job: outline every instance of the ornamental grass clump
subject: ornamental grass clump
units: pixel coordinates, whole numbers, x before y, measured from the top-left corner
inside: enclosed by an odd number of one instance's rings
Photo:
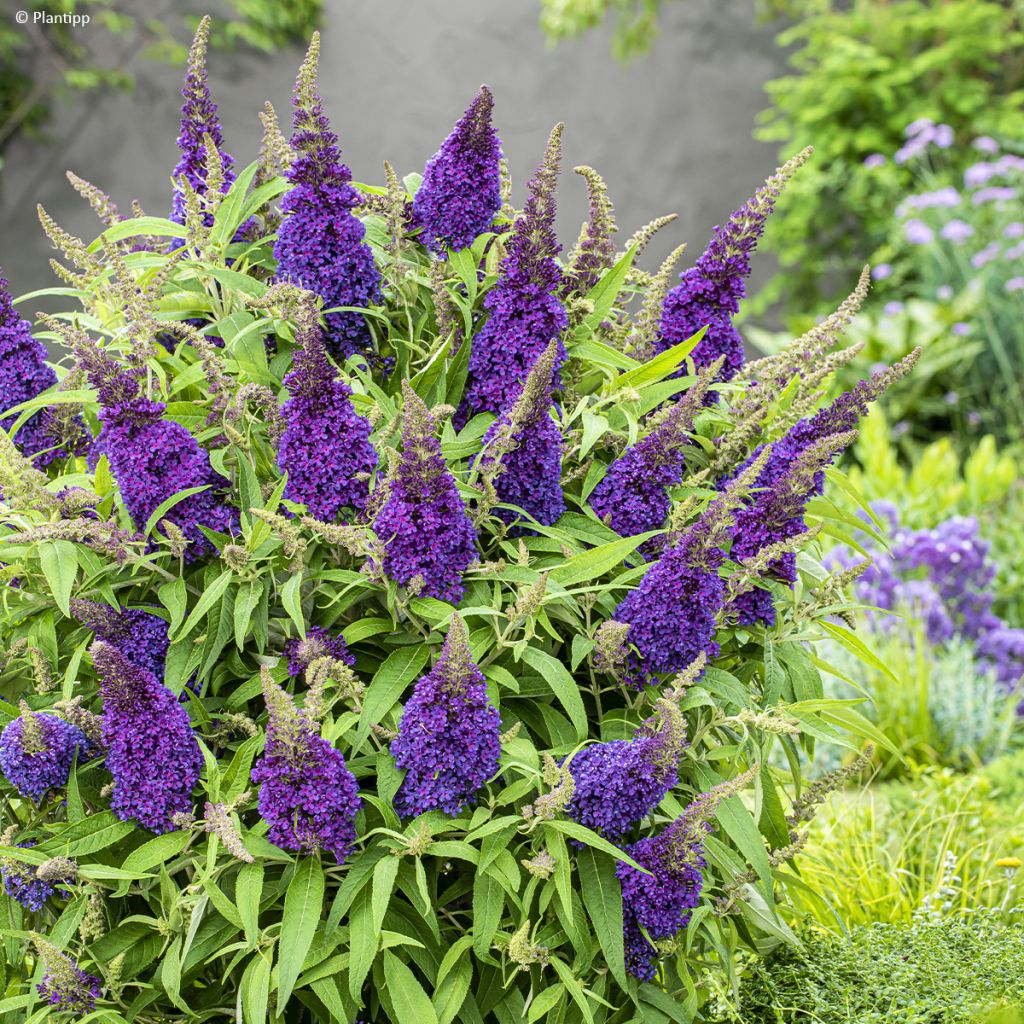
[[[10,929],[6,998],[16,1013],[39,1014],[45,998],[80,1016],[93,1006],[109,1020],[204,1020],[501,1024],[528,1019],[593,1024],[699,1017],[731,953],[791,937],[775,892],[799,847],[786,815],[800,788],[776,764],[809,764],[822,733],[856,747],[872,730],[845,702],[826,699],[806,642],[826,634],[844,579],[821,565],[820,530],[852,540],[853,517],[814,501],[864,407],[897,376],[893,372],[829,407],[829,375],[850,357],[836,346],[849,306],[780,353],[744,366],[721,317],[731,313],[775,184],[722,233],[701,269],[717,297],[675,319],[679,341],[657,340],[671,265],[651,276],[633,265],[663,217],[616,253],[612,205],[598,173],[585,167],[590,209],[577,245],[563,261],[553,219],[562,129],[557,126],[520,212],[504,201],[489,91],[483,90],[421,178],[386,168],[382,185],[352,182],[315,86],[316,39],[299,75],[291,143],[266,108],[260,159],[230,176],[213,132],[205,131],[205,189],[181,176],[184,218],[110,217],[111,201],[94,187],[83,193],[101,215],[97,244],[74,238],[44,217],[80,306],[39,320],[56,362],[30,392],[7,392],[0,443],[0,568],[6,587],[0,609],[5,828],[0,847]],[[19,448],[23,427],[36,415],[80,423],[81,445]],[[54,979],[37,991],[29,931]],[[740,597],[757,592],[763,613],[742,618]]]

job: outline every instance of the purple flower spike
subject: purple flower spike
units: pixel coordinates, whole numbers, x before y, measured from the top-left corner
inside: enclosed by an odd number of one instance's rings
[[[422,182],[414,198],[413,211],[415,222],[423,227],[423,242],[432,249],[441,250],[446,247],[456,251],[470,246],[477,236],[488,230],[501,205],[500,180],[501,144],[491,122],[494,98],[485,84],[437,152],[426,164]]]
[[[7,281],[0,271],[0,413],[32,399],[57,384],[56,374],[46,362],[46,347],[32,336],[30,324],[16,313]],[[48,410],[38,410],[24,423],[14,437],[15,443],[24,454],[35,457],[36,464],[42,468],[64,453],[55,448],[55,439],[52,435]],[[10,432],[17,417],[10,416],[0,419],[0,428]]]
[[[33,932],[30,937],[44,965],[45,971],[42,981],[37,985],[38,992],[55,1010],[70,1012],[78,1016],[84,1016],[92,1011],[101,991],[99,979],[80,969],[75,961],[52,944]]]
[[[484,677],[472,659],[466,628],[459,615],[453,615],[441,654],[432,670],[418,681],[403,711],[398,737],[390,745],[397,767],[407,772],[394,801],[395,811],[404,818],[436,809],[456,816],[473,798],[480,787],[498,771],[500,751],[500,715],[488,698]]]
[[[281,409],[285,424],[278,451],[278,466],[289,475],[283,497],[305,505],[311,516],[329,522],[351,510],[362,511],[368,497],[370,476],[377,466],[377,455],[369,440],[372,429],[368,421],[356,413],[351,401],[352,392],[327,357],[316,310],[308,305],[300,315],[299,332],[300,347],[294,356],[293,367],[283,381],[291,396]]]
[[[281,209],[284,216],[273,251],[278,265],[275,279],[295,284],[321,295],[325,308],[369,306],[381,300],[380,277],[371,249],[364,240],[365,226],[352,212],[360,198],[350,184],[351,170],[341,162],[337,136],[333,133],[323,109],[316,82],[319,53],[319,33],[315,33],[295,84],[292,146],[297,154],[286,175],[292,187],[282,198]],[[371,347],[372,338],[364,316],[357,311],[326,313],[328,351],[339,360]]]
[[[182,110],[179,136],[177,140],[181,155],[173,171],[174,187],[171,220],[181,224],[185,222],[185,197],[178,180],[184,178],[200,196],[206,193],[208,176],[206,141],[207,135],[219,152],[223,171],[222,191],[226,193],[235,179],[233,170],[234,158],[223,149],[223,134],[216,104],[212,100],[207,80],[206,59],[211,20],[207,15],[200,22],[189,52],[186,77],[182,93],[185,100]]]
[[[528,187],[529,198],[512,228],[498,284],[485,296],[484,305],[490,316],[472,342],[467,383],[458,423],[481,411],[499,413],[512,403],[530,368],[552,340],[559,339],[555,371],[559,370],[567,355],[560,337],[568,322],[566,311],[556,296],[562,276],[555,258],[560,249],[555,232],[555,193],[560,164],[562,124],[553,129],[542,161]]]
[[[750,256],[763,232],[766,221],[786,183],[811,154],[809,148],[788,161],[738,210],[734,212],[726,224],[715,229],[714,237],[694,266],[681,275],[679,284],[668,293],[663,304],[658,351],[663,351],[690,338],[706,326],[708,330],[692,354],[697,367],[709,365],[724,356],[719,379],[730,380],[744,363],[742,338],[731,321],[746,293],[745,278],[750,274]]]
[[[694,419],[704,405],[711,385],[724,362],[721,358],[701,369],[695,383],[650,432],[647,436],[625,451],[611,466],[590,496],[590,504],[595,513],[621,536],[632,536],[663,527],[671,506],[668,489],[681,482],[685,468],[685,456]]]
[[[517,399],[488,429],[483,438],[484,449],[479,459],[479,467],[484,475],[493,479],[497,498],[500,502],[518,506],[543,525],[551,525],[562,515],[565,505],[561,484],[561,473],[563,440],[561,432],[551,413],[553,368],[558,357],[557,344],[553,341],[533,366]],[[499,509],[497,514],[509,524],[519,517],[511,509]]]
[[[622,888],[627,971],[642,980],[651,981],[656,975],[659,954],[641,929],[654,941],[669,939],[678,934],[689,922],[693,910],[698,904],[703,886],[704,846],[706,837],[712,830],[711,822],[721,801],[734,794],[752,777],[749,771],[737,778],[721,784],[691,802],[679,817],[656,836],[642,839],[626,851],[650,873],[646,874],[623,862],[617,863],[616,872]]]
[[[17,901],[29,911],[36,912],[43,908],[51,896],[55,895],[60,899],[68,899],[70,895],[67,889],[61,887],[56,879],[48,878],[40,878],[36,871],[35,865],[21,863],[10,858],[4,858],[0,863],[0,870],[6,894]],[[30,848],[36,845],[33,841],[18,843],[20,848]],[[68,881],[66,877],[61,881]]]
[[[190,543],[185,556],[191,561],[214,550],[199,526],[230,535],[239,529],[238,511],[224,504],[216,492],[228,482],[213,470],[207,453],[183,425],[162,418],[166,405],[143,396],[140,372],[135,366],[118,364],[92,342],[83,339],[75,351],[99,395],[103,427],[95,445],[106,455],[126,508],[137,528],[143,528],[155,510],[167,499],[188,488],[207,487],[175,504],[163,518],[178,527]]]
[[[162,680],[164,675],[166,654],[169,646],[167,621],[159,616],[141,609],[124,608],[116,609],[108,605],[81,599],[72,599],[70,611],[76,619],[94,632],[96,639],[112,645],[137,666]]]
[[[569,766],[574,782],[574,795],[566,813],[576,821],[612,839],[618,839],[657,807],[666,794],[678,781],[679,758],[687,742],[685,721],[677,704],[670,700],[661,700],[656,704],[657,715],[643,723],[631,741],[619,740],[587,746],[573,757]]]
[[[724,583],[718,571],[725,557],[718,543],[727,511],[721,501],[715,501],[679,539],[675,546],[669,547],[616,609],[614,620],[630,626],[626,642],[632,647],[626,658],[624,681],[637,688],[656,681],[655,673],[682,671],[703,652],[710,660],[720,649],[714,639],[716,617],[724,602]]]
[[[113,645],[97,640],[89,650],[100,679],[100,692],[103,699],[103,741],[107,747],[106,764],[114,780],[111,808],[121,820],[135,819],[144,827],[156,833],[163,833],[174,829],[173,816],[191,812],[191,792],[199,780],[203,759],[186,711],[175,695],[152,674],[133,663]]]
[[[305,853],[327,850],[342,864],[352,851],[355,838],[355,818],[361,806],[357,781],[347,767],[343,755],[320,736],[304,713],[298,710],[292,698],[263,670],[263,691],[268,713],[266,750],[251,772],[252,780],[260,784],[258,810],[269,825],[268,839],[282,849]]]
[[[438,599],[457,602],[463,594],[462,574],[476,557],[476,532],[451,472],[444,460],[439,441],[435,435],[435,420],[408,382],[404,381],[405,415],[402,438],[403,450],[397,471],[389,483],[389,494],[372,527],[385,546],[384,569],[387,575],[401,584]]]
[[[0,734],[0,768],[10,784],[23,796],[38,803],[50,789],[62,789],[67,783],[76,752],[88,750],[90,745],[86,737],[78,728],[51,714],[36,714],[22,702],[20,716],[10,721]]]

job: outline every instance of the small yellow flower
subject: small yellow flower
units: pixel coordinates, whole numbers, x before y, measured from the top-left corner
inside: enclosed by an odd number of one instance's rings
[[[998,859],[996,862],[997,867],[1009,870],[1014,870],[1019,869],[1022,865],[1022,861],[1020,858],[1011,856]]]

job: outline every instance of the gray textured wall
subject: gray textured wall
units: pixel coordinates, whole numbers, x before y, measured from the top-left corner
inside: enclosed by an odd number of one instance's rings
[[[606,30],[549,50],[538,29],[535,0],[326,0],[321,72],[322,97],[357,181],[380,181],[382,160],[388,158],[401,173],[421,169],[482,81],[492,86],[496,99],[495,120],[511,164],[517,205],[553,122],[567,122],[559,228],[569,247],[585,214],[585,188],[569,169],[580,162],[594,165],[608,180],[624,238],[656,215],[676,211],[681,217],[650,252],[648,263],[684,239],[696,256],[713,226],[739,204],[774,167],[774,150],[750,138],[755,114],[766,105],[761,85],[782,70],[782,56],[773,43],[774,28],[755,24],[753,0],[680,0],[666,7],[661,35],[651,55],[623,69],[611,58]],[[60,110],[50,130],[50,145],[21,139],[10,148],[0,183],[0,260],[16,294],[55,283],[47,264],[51,251],[34,214],[39,201],[65,228],[90,238],[96,234],[94,216],[63,178],[68,168],[107,190],[124,209],[137,197],[150,214],[167,214],[170,173],[175,161],[181,71],[140,62],[132,68],[140,79],[135,93],[88,97]],[[269,98],[284,118],[300,51],[267,56],[214,54],[210,68],[212,86],[224,119],[227,146],[242,166],[255,156],[260,134],[257,113]],[[760,258],[757,277],[771,269],[768,257]]]

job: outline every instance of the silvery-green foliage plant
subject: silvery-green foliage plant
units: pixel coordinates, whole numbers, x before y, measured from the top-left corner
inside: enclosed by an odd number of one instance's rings
[[[0,301],[0,560],[2,564],[3,979],[0,1020],[323,1022],[681,1022],[699,1018],[711,971],[733,977],[736,951],[794,941],[775,889],[810,814],[799,773],[822,735],[856,750],[877,733],[849,701],[826,699],[805,641],[826,632],[857,649],[856,637],[832,621],[848,578],[822,569],[816,539],[821,527],[847,537],[856,525],[822,496],[861,415],[912,359],[826,402],[829,375],[848,357],[837,342],[864,294],[866,276],[836,314],[775,357],[748,364],[735,327],[753,249],[782,189],[808,153],[785,166],[717,230],[708,248],[672,287],[673,259],[651,274],[636,259],[661,221],[621,243],[601,176],[585,167],[590,212],[575,246],[563,253],[553,229],[563,127],[537,142],[539,166],[514,209],[491,94],[484,86],[421,172],[370,185],[353,182],[317,88],[318,38],[299,71],[289,136],[268,104],[259,161],[241,168],[231,159],[205,74],[206,19],[190,52],[170,218],[120,210],[97,186],[70,176],[103,223],[94,242],[71,237],[42,210],[66,311],[29,321],[35,307]],[[790,771],[771,769],[773,748],[786,751]]]

